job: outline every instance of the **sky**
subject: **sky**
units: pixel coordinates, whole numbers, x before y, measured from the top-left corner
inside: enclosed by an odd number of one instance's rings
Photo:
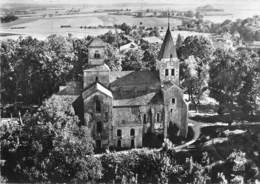
[[[150,3],[174,3],[172,4],[178,3],[185,4],[190,3],[194,4],[195,3],[201,4],[216,3],[229,3],[227,4],[234,3],[247,3],[259,1],[260,0],[0,0],[1,5],[2,4],[9,3],[20,3],[24,4],[29,3],[35,3],[44,4],[48,3],[53,4],[97,4],[105,4],[124,3],[131,3],[129,2],[135,3],[139,2]]]

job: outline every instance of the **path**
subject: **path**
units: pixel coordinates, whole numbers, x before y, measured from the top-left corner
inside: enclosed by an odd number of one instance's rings
[[[174,150],[177,152],[179,152],[196,142],[199,138],[201,133],[201,129],[204,127],[217,126],[228,126],[228,123],[223,123],[219,122],[215,123],[205,123],[199,122],[192,120],[188,119],[188,123],[190,127],[192,127],[194,134],[193,138],[189,141],[181,145],[174,147]],[[112,154],[127,154],[131,151],[135,150],[136,151],[145,151],[149,153],[149,152],[160,151],[161,149],[162,148],[154,149],[150,149],[146,148],[146,151],[145,148],[138,148],[136,149],[127,150],[115,152]],[[240,123],[236,123],[231,125],[231,126],[244,125],[260,125],[260,122],[253,122],[251,123],[246,124]],[[96,154],[93,156],[98,157],[99,157],[107,153],[104,153],[100,154]]]

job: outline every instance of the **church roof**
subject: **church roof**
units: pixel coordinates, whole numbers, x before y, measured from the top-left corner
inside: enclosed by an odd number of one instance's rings
[[[84,70],[91,71],[110,71],[110,68],[105,64],[101,64],[103,65],[90,65],[84,66]]]
[[[161,95],[161,92],[151,92],[153,93],[148,93],[143,95],[132,98],[122,99],[114,99],[113,102],[113,106],[116,107],[136,106],[144,106],[150,104],[161,104],[163,103],[163,99]]]
[[[96,82],[94,83],[85,89],[84,90],[82,94],[83,96],[83,98],[85,98],[91,95],[97,91],[98,91],[110,97],[113,97],[112,92],[104,86],[98,82]]]
[[[95,37],[97,38],[93,38],[88,44],[88,47],[105,47],[106,45],[106,44],[101,38]]]
[[[120,72],[116,71],[118,72],[111,72],[111,76],[112,80],[110,85],[111,87],[120,86],[135,86],[137,87],[143,85],[151,86],[155,85],[156,86],[160,86],[160,82],[159,75],[157,71],[126,71]]]
[[[158,59],[161,60],[163,58],[170,58],[171,54],[173,58],[176,58],[177,56],[176,51],[176,47],[175,47],[173,39],[169,27],[168,28],[166,32],[166,34],[161,47],[160,51],[158,55]]]

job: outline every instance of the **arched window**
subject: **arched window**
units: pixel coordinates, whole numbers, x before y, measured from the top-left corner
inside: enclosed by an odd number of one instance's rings
[[[161,121],[160,120],[160,113],[157,113],[157,122]]]
[[[117,131],[117,136],[120,137],[122,136],[122,131],[123,130],[119,129]]]
[[[132,129],[130,131],[130,136],[135,136],[135,131],[136,130]]]
[[[102,124],[99,120],[99,122],[97,122],[97,133],[102,133]]]
[[[172,104],[175,104],[175,98],[172,98]]]
[[[97,49],[94,54],[94,58],[97,59],[99,59],[101,57],[99,51]]]
[[[97,97],[95,101],[95,108],[96,106],[95,110],[96,108],[96,113],[100,113],[101,111],[101,103],[99,99]]]

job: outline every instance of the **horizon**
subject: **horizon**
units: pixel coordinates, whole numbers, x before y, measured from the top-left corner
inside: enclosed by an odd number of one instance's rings
[[[175,1],[169,0],[132,0],[130,3],[129,0],[108,0],[110,1],[104,0],[94,0],[96,1],[90,0],[79,0],[75,1],[65,0],[25,0],[21,1],[17,0],[0,0],[0,4],[4,5],[5,4],[55,4],[76,4],[74,5],[81,4],[91,4],[95,5],[106,4],[134,4],[138,3],[153,4],[198,4],[211,4],[209,3],[216,4],[233,4],[235,0],[173,0]],[[242,4],[247,4],[260,2],[257,0],[236,0],[236,5],[237,3]]]

